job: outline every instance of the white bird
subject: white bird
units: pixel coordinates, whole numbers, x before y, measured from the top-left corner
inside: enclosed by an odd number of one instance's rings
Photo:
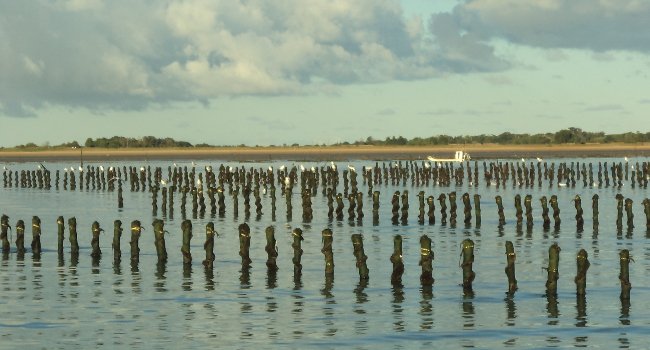
[[[302,172],[306,171],[305,170],[305,168],[303,164],[300,164],[301,173]]]
[[[112,167],[109,167],[109,171],[112,171],[110,172],[114,171],[114,167],[110,166]]]
[[[196,182],[197,186],[201,186],[202,184],[202,183],[201,179],[197,179]]]
[[[68,168],[66,168],[68,167],[64,168],[64,172],[68,172]]]
[[[173,163],[173,167],[176,168],[177,166],[177,164],[175,163]]]
[[[284,182],[286,186],[289,186],[290,184],[290,179],[289,177],[285,177]]]
[[[101,164],[99,167],[100,172],[104,172],[104,168]]]
[[[316,170],[314,166],[312,166],[310,170],[313,172],[316,172]]]
[[[627,161],[629,160],[627,156],[624,157],[625,162],[629,162]]]
[[[427,169],[431,167],[430,163],[429,162],[425,162],[424,165],[426,169],[427,167]]]
[[[144,172],[145,170],[146,169],[142,166],[140,169],[141,172]]]
[[[349,164],[347,166],[350,171],[352,172],[356,172],[355,168]]]
[[[537,159],[537,161],[541,163],[543,160],[543,159],[539,157],[535,158]]]
[[[167,181],[166,180],[162,180],[161,178],[160,183],[162,186],[166,186],[167,185]]]
[[[523,158],[521,158],[521,162],[525,162],[525,159]]]
[[[212,170],[212,166],[206,166],[206,170],[207,172],[211,172]]]
[[[426,158],[430,161],[434,162],[435,160],[436,159],[431,156],[429,156]]]
[[[234,172],[234,168],[231,166],[229,166],[229,172],[232,172],[230,173]]]
[[[269,173],[270,172],[274,171],[273,170],[273,169],[270,165],[268,168]]]
[[[83,169],[80,165],[78,169],[79,169],[79,172],[83,172]]]
[[[286,169],[285,165],[281,165],[279,169],[280,171],[284,171]]]
[[[191,163],[192,167],[195,167],[196,165],[196,164],[193,160]]]
[[[335,170],[337,169],[336,166],[332,160],[330,163],[332,170],[336,171]]]

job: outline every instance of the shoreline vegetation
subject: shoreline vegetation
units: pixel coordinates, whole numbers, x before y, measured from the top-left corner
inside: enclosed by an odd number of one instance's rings
[[[262,161],[285,160],[313,161],[371,160],[425,160],[428,156],[450,158],[457,149],[468,152],[474,160],[484,159],[552,158],[617,157],[650,157],[650,133],[631,132],[619,134],[606,134],[602,132],[588,132],[573,127],[552,133],[532,134],[516,134],[505,132],[498,135],[460,136],[439,135],[423,138],[388,137],[382,141],[368,137],[364,141],[346,142],[329,145],[300,145],[296,144],[277,146],[213,146],[205,143],[193,145],[189,142],[151,136],[136,138],[119,137],[87,139],[83,146],[75,141],[54,146],[29,143],[11,148],[0,148],[0,161],[67,160],[83,160],[88,161],[146,159],[156,160],[175,159],[213,159],[237,161]]]

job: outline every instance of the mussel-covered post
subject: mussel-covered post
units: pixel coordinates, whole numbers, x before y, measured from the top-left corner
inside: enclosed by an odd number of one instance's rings
[[[139,261],[139,251],[140,253],[139,244],[139,240],[142,230],[141,223],[138,219],[131,222],[131,238],[130,242],[131,254],[131,259],[132,263],[137,264]]]
[[[578,296],[582,296],[586,294],[586,287],[587,271],[590,267],[590,263],[588,260],[588,255],[585,249],[581,249],[578,253],[576,258],[577,270],[577,274],[574,280],[576,284],[576,292]]]
[[[474,260],[474,242],[470,239],[465,239],[461,244],[462,248],[461,253],[463,260],[461,267],[463,271],[463,289],[466,293],[472,291],[472,283],[475,277],[475,273],[472,268]]]
[[[12,228],[9,224],[9,217],[6,215],[4,213],[0,219],[0,239],[2,242],[2,250],[3,254],[8,254],[10,250],[10,242],[8,238],[8,230]]]
[[[16,224],[16,240],[15,242],[17,250],[17,254],[22,255],[24,255],[25,251],[24,242],[24,232],[25,228],[23,220],[18,220]]]
[[[248,269],[252,262],[249,253],[251,236],[250,238],[250,227],[245,223],[239,225],[238,229],[239,233],[240,250],[239,254],[242,260],[242,269]]]
[[[476,227],[480,227],[481,225],[481,211],[480,200],[481,196],[477,193],[475,193],[473,197],[474,203],[474,209],[475,215]]]
[[[598,194],[594,194],[592,197],[592,207],[593,227],[594,229],[598,228],[599,224],[599,198]]]
[[[166,231],[164,229],[164,221],[160,219],[155,219],[152,224],[154,232],[155,245],[158,259],[158,263],[163,263],[167,261],[167,255],[165,239],[164,235]]]
[[[203,265],[208,268],[212,268],[215,260],[214,247],[214,239],[215,235],[214,224],[213,222],[209,222],[206,226],[206,240],[204,244],[204,249],[206,254],[206,258],[203,262]]]
[[[71,248],[71,254],[74,255],[78,255],[79,253],[79,248],[77,236],[77,227],[76,218],[72,217],[68,219],[69,239],[70,244]]]
[[[495,196],[495,199],[497,207],[499,219],[499,226],[501,226],[505,225],[506,221],[504,213],[504,209],[502,201],[502,197],[500,195],[496,195],[498,196]]]
[[[620,272],[619,277],[621,288],[620,299],[625,300],[630,300],[630,291],[632,287],[629,278],[629,264],[630,260],[632,260],[628,249],[624,249],[619,252],[620,266]]]
[[[518,288],[515,273],[515,269],[516,255],[514,249],[513,243],[511,241],[507,241],[505,245],[506,249],[507,267],[506,265],[505,272],[508,279],[508,294],[513,295]]]
[[[274,226],[269,226],[265,229],[266,243],[265,250],[267,254],[267,260],[266,264],[267,266],[267,270],[272,273],[276,272],[278,269],[277,262],[278,252],[275,235],[275,230]]]
[[[626,213],[627,223],[627,228],[630,229],[634,228],[634,223],[633,204],[633,200],[629,198],[626,198],[624,202],[625,209]]]
[[[577,228],[578,231],[582,231],[584,226],[583,211],[581,204],[581,198],[579,195],[575,195],[574,200],[574,205],[576,210],[576,214],[575,216]]]
[[[557,281],[559,278],[559,274],[558,270],[559,264],[559,254],[561,249],[557,243],[553,243],[549,248],[548,255],[549,253],[549,258],[547,270],[547,280],[546,284],[547,296],[553,296],[557,295]]]
[[[40,239],[41,233],[41,219],[37,216],[33,216],[32,221],[32,240],[31,244],[32,252],[35,257],[39,257],[41,253],[41,243]]]
[[[431,239],[426,235],[422,235],[420,239],[420,244],[421,248],[420,253],[420,259],[419,264],[422,270],[420,278],[422,285],[427,286],[431,286],[434,282],[432,275],[432,262],[434,257],[431,248]]]
[[[95,221],[92,223],[91,230],[92,231],[91,248],[92,248],[91,255],[92,258],[97,259],[101,257],[101,251],[99,241],[100,232],[104,230],[100,228],[99,222]]]
[[[357,233],[358,234],[352,234],[351,238],[353,245],[353,252],[356,259],[356,265],[358,269],[359,275],[360,280],[365,280],[369,279],[369,270],[366,263],[367,257],[365,254],[363,244],[363,239],[362,235]]]
[[[114,222],[113,237],[112,245],[114,260],[118,262],[121,260],[121,237],[123,229],[122,228],[122,224],[121,220],[115,220]]]
[[[295,228],[292,232],[293,241],[292,245],[293,251],[293,256],[292,261],[294,265],[294,278],[298,278],[301,276],[302,272],[301,258],[303,253],[301,246],[302,240],[304,239],[302,235],[303,231],[299,228]]]
[[[183,264],[187,265],[191,264],[192,260],[190,249],[190,244],[192,236],[192,225],[191,220],[184,220],[181,225],[182,233],[182,246],[181,250],[183,257]]]
[[[462,200],[464,207],[464,224],[467,226],[471,224],[472,213],[471,215],[472,209],[469,195],[466,191],[462,196]]]
[[[560,210],[558,204],[557,197],[556,195],[552,195],[550,199],[550,203],[553,210],[554,226],[555,230],[559,229],[561,223],[560,214]]]
[[[63,216],[59,216],[56,221],[57,225],[57,252],[59,256],[63,256],[64,242],[64,220]]]
[[[322,239],[323,247],[320,251],[324,254],[325,260],[325,272],[326,276],[333,276],[334,272],[334,265],[332,245],[333,243],[333,232],[329,229],[324,229],[322,232]]]
[[[402,236],[398,234],[394,236],[393,243],[394,241],[394,251],[390,258],[391,263],[393,264],[393,268],[391,276],[391,281],[392,285],[397,286],[401,285],[402,280],[402,276],[404,272],[403,254],[402,247]]]

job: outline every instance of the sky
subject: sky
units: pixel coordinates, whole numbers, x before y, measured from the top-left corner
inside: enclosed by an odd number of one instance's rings
[[[554,132],[569,127],[612,133],[632,131],[648,132],[650,112],[650,0],[167,0],[0,0],[0,146],[8,147],[31,142],[44,145],[112,136],[152,136],[217,145],[239,145],[328,144],[394,136],[425,137],[442,134],[463,135]]]

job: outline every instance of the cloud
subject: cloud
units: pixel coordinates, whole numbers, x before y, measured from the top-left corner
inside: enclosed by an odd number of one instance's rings
[[[563,48],[586,49],[595,51],[626,50],[644,52],[650,51],[650,32],[646,29],[650,18],[650,2],[643,0],[479,0],[468,0],[457,5],[450,15],[451,19],[466,36],[475,37],[477,41],[488,41],[494,39],[502,39],[512,43],[545,48]]]
[[[430,78],[444,71],[464,71],[481,70],[492,64],[470,56],[490,47],[471,44],[450,34],[438,48],[428,40],[420,19],[406,20],[398,0],[288,0],[279,2],[262,0],[174,0],[158,1],[136,0],[35,0],[31,1],[2,1],[0,8],[0,112],[14,116],[29,115],[53,105],[94,110],[135,110],[182,101],[204,101],[225,96],[261,95],[266,96],[329,93],[338,85]]]

